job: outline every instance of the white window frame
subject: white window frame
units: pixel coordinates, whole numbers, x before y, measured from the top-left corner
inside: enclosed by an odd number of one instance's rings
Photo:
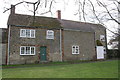
[[[20,29],[20,37],[31,38],[35,38],[35,30],[33,29],[24,29]],[[30,30],[30,36],[27,36],[26,31],[29,30]],[[22,31],[24,30],[25,31],[23,35],[22,32]],[[32,36],[32,31],[33,33],[34,36]]]
[[[20,55],[35,55],[35,47],[34,46],[20,46]],[[30,54],[26,54],[26,47],[30,47]],[[21,48],[23,48],[24,47],[24,54],[21,54]],[[34,54],[31,54],[31,48],[34,48]]]
[[[100,35],[100,41],[105,41],[105,35]]]
[[[35,38],[35,34],[35,30],[32,29],[31,31],[30,29],[30,36],[33,38]],[[34,36],[32,36],[32,32],[33,30],[33,34]]]
[[[26,37],[26,29],[22,29],[20,29],[20,37]],[[24,30],[25,31],[23,35],[22,32],[22,31]]]
[[[52,30],[47,30],[46,33],[46,39],[54,39],[54,31]],[[50,33],[52,34],[49,34]],[[51,37],[50,38],[50,36],[51,36]]]
[[[79,46],[77,45],[73,45],[72,47],[72,54],[79,54],[80,52],[79,51]],[[76,49],[77,51],[78,50],[78,53],[76,53]],[[74,50],[73,48],[74,46],[75,48]],[[77,49],[77,48],[78,48],[78,49]]]

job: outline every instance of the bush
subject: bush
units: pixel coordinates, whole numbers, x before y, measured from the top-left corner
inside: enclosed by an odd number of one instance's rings
[[[103,45],[100,40],[96,40],[97,47],[98,46],[103,46]]]
[[[119,58],[120,55],[118,50],[112,49],[110,50],[108,50],[107,55],[107,57],[108,59]]]

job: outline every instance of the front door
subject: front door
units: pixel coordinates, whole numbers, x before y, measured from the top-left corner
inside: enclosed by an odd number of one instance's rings
[[[40,49],[40,60],[42,61],[46,61],[47,60],[46,57],[46,46],[41,46]]]

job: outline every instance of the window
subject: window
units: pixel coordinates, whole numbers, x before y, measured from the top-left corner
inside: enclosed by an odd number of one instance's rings
[[[34,54],[35,52],[35,47],[31,47],[31,54]]]
[[[31,38],[35,38],[35,30],[29,29],[21,29],[20,32],[20,37],[24,37]]]
[[[100,41],[105,41],[105,36],[104,35],[100,35]]]
[[[26,33],[26,30],[25,29],[21,29],[20,32],[20,37],[25,37]]]
[[[33,47],[29,46],[21,46],[20,49],[20,55],[35,55],[35,47],[31,46]]]
[[[25,50],[25,48],[23,47],[21,47],[21,54],[24,54]]]
[[[72,46],[72,54],[79,54],[79,46],[74,46],[76,45]]]
[[[47,30],[46,35],[46,39],[54,39],[54,31],[52,30]]]

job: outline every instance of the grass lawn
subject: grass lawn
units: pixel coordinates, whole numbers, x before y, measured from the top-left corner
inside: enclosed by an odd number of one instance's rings
[[[0,64],[0,80],[1,80],[2,76],[2,69]]]
[[[111,61],[106,61],[98,62],[88,63],[74,64],[58,65],[46,66],[28,67],[10,68],[6,68],[2,70],[2,77],[5,78],[118,78],[118,60],[113,60]]]

